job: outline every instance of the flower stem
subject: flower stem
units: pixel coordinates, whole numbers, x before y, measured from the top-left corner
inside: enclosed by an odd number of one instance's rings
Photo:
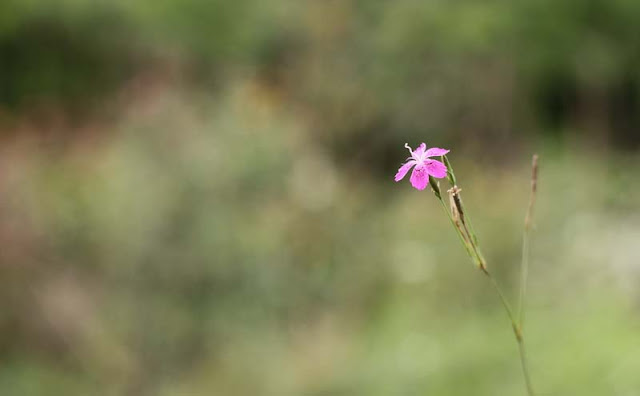
[[[528,273],[531,231],[532,225],[533,211],[536,199],[538,170],[538,156],[534,155],[532,159],[531,188],[530,197],[523,228],[522,250],[521,263],[521,270],[520,289],[518,307],[518,320],[521,327],[523,326],[524,320],[524,308],[526,293]]]
[[[442,207],[456,232],[468,255],[473,258],[473,254],[468,242],[459,226],[453,218],[449,210],[441,197],[438,197]]]
[[[518,344],[518,349],[527,392],[529,396],[533,396],[535,395],[530,377],[526,354],[526,350],[524,341],[524,337],[521,326],[517,322],[512,310],[504,294],[493,276],[484,267],[483,272],[489,279],[500,299],[507,315],[511,323],[515,338]]]
[[[527,390],[529,396],[533,396],[535,395],[529,373],[527,358],[524,341],[522,334],[518,342],[520,359]]]
[[[437,197],[449,219],[466,251],[469,256],[479,268],[483,270],[486,269],[486,264],[484,259],[478,248],[477,243],[474,242],[471,235],[469,235],[469,231],[464,222],[464,219],[460,217],[460,212],[458,212],[458,218],[452,214],[452,210],[455,210],[455,205],[451,204],[451,210],[448,209],[441,196],[437,195]]]
[[[448,158],[444,155],[443,160],[448,168],[448,179],[453,188],[449,190],[451,210],[448,210],[438,190],[437,196],[466,250],[470,257],[474,260],[481,271],[487,276],[498,296],[509,319],[517,342],[521,365],[528,395],[535,396],[529,372],[523,333],[524,302],[528,272],[529,245],[531,225],[537,187],[537,155],[534,155],[532,166],[531,195],[525,221],[523,237],[523,248],[521,266],[521,277],[517,316],[514,313],[506,297],[495,279],[488,270],[484,259],[481,253],[475,231],[463,205],[459,189],[456,184],[456,178]]]

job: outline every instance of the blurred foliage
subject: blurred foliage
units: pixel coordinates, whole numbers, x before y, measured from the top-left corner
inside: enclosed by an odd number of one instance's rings
[[[638,159],[638,42],[640,5],[632,1],[347,1],[93,1],[6,0],[0,3],[0,256],[0,387],[3,395],[416,395],[523,394],[523,386],[511,330],[492,291],[470,264],[434,198],[390,179],[406,153],[401,144],[423,142],[448,148],[490,266],[513,296],[517,285],[521,227],[528,194],[528,153],[539,151],[542,167],[531,277],[527,333],[534,381],[541,394],[633,395],[640,387],[638,239],[640,235]]]
[[[151,3],[136,1],[97,2],[84,0],[51,2],[10,0],[2,3],[0,11],[0,56],[1,84],[0,99],[7,104],[28,103],[42,97],[94,105],[87,97],[123,83],[152,64],[178,64],[182,74],[209,92],[222,90],[228,78],[256,75],[286,92],[292,102],[306,106],[318,123],[318,140],[340,151],[365,137],[381,139],[384,135],[398,143],[400,136],[441,135],[452,142],[477,141],[513,144],[540,127],[560,137],[577,128],[594,141],[622,148],[638,148],[638,111],[640,7],[636,1],[625,0],[485,2],[465,1],[395,2],[250,0],[237,1],[167,0]],[[378,154],[390,142],[370,142]]]

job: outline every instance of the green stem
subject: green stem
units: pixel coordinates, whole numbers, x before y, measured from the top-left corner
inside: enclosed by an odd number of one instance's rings
[[[443,155],[443,160],[448,169],[448,179],[454,190],[452,197],[457,199],[452,205],[456,204],[460,217],[459,223],[455,220],[442,199],[439,189],[436,195],[470,257],[474,259],[480,270],[487,276],[498,296],[509,319],[517,342],[521,365],[528,395],[534,396],[533,386],[530,377],[522,327],[524,314],[523,309],[528,272],[529,242],[531,221],[537,186],[537,157],[534,154],[532,170],[532,192],[526,217],[523,238],[523,248],[521,266],[521,278],[517,317],[515,315],[506,297],[495,279],[488,270],[479,248],[477,238],[470,219],[465,210],[456,183],[455,175],[447,157]]]
[[[469,246],[469,242],[466,239],[457,225],[445,203],[444,202],[441,197],[438,197],[441,205],[451,223],[466,251],[468,255],[472,258],[474,258],[474,254]]]
[[[486,268],[486,263],[477,243],[477,238],[476,240],[475,235],[471,234],[465,220],[461,220],[464,230],[467,236],[470,241],[470,244],[475,255],[476,260],[479,268],[484,271]],[[468,217],[465,218],[468,220]]]
[[[480,267],[484,267],[486,264],[485,260],[479,248],[478,240],[471,220],[466,214],[466,210],[463,203],[462,198],[458,192],[456,204],[459,204],[459,210],[464,230],[473,249],[476,256],[477,264]],[[453,168],[446,155],[441,157],[447,168],[447,178],[452,188],[457,189],[457,180]],[[466,226],[468,221],[468,227]]]
[[[511,323],[515,338],[518,344],[518,348],[522,370],[528,395],[533,396],[535,395],[530,377],[527,361],[523,334],[521,326],[517,322],[512,310],[504,294],[493,276],[484,268],[483,272],[489,279],[500,299],[507,315]]]
[[[528,275],[529,253],[529,247],[530,233],[526,226],[523,233],[522,248],[521,267],[520,288],[518,304],[518,322],[522,328],[524,322],[524,307],[526,294]]]
[[[494,277],[486,269],[482,271],[489,279],[500,299],[507,315],[512,324],[516,338],[521,338],[521,333],[518,325],[513,314],[513,312],[505,296]]]
[[[523,228],[522,252],[521,261],[521,270],[520,289],[518,307],[518,318],[520,326],[522,327],[524,322],[524,308],[526,293],[530,252],[530,243],[533,212],[536,199],[538,171],[538,156],[534,154],[532,160],[531,187],[530,197]]]
[[[469,229],[466,231],[469,233],[470,237],[474,244],[478,245],[478,242],[472,222],[468,215],[467,217],[466,215],[466,221],[469,225]],[[466,214],[466,209],[463,203],[462,197],[458,194],[458,198],[461,210],[463,212]],[[466,223],[465,226],[466,228]]]
[[[522,334],[518,342],[519,348],[519,352],[521,364],[522,369],[528,393],[531,396],[535,395],[530,377],[529,372],[527,361],[525,346],[523,336],[522,338]]]

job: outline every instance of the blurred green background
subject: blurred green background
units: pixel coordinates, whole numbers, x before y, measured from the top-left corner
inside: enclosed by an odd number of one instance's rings
[[[406,180],[396,185],[392,178],[406,154],[404,142],[448,148],[489,265],[512,298],[517,294],[521,231],[528,197],[530,155],[538,152],[541,166],[528,302],[527,333],[532,378],[540,395],[640,395],[640,2],[634,0],[415,1],[315,0],[113,0],[1,0],[0,9],[0,395],[307,395],[524,395],[524,387],[511,328],[490,285],[470,263],[432,194],[413,190]]]

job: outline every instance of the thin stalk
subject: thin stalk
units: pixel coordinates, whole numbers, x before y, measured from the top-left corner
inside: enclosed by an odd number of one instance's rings
[[[525,227],[523,234],[522,243],[522,253],[520,273],[520,282],[518,306],[518,321],[522,327],[524,323],[524,307],[526,295],[527,284],[528,276],[530,231]]]
[[[486,263],[480,251],[479,246],[475,237],[470,231],[467,225],[468,216],[467,217],[462,205],[460,193],[461,190],[455,185],[448,191],[450,198],[450,203],[452,211],[454,214],[453,218],[459,220],[457,223],[461,233],[463,233],[470,246],[472,251],[473,251],[477,266],[483,271],[486,267]]]
[[[457,183],[454,171],[446,155],[441,157],[443,161],[447,167],[448,171],[448,179],[452,187],[457,188]],[[467,219],[469,223],[469,228],[468,232],[472,242],[477,245],[478,241],[476,235],[473,225],[470,219]],[[460,213],[466,213],[466,209],[464,207],[461,196],[458,195],[458,201],[460,208]]]
[[[481,253],[476,240],[475,235],[470,233],[469,229],[467,226],[466,222],[463,220],[462,222],[464,230],[471,241],[471,245],[478,261],[478,265],[480,269],[484,271],[486,268],[486,264],[484,258]]]
[[[451,223],[465,249],[470,257],[474,259],[471,246],[473,245],[471,241],[461,228],[460,222],[452,212],[454,209],[453,204],[450,211],[447,207],[443,200],[439,184],[432,176],[429,176],[429,183],[432,191],[440,203]]]
[[[439,188],[436,195],[455,229],[468,254],[475,260],[480,270],[487,276],[496,292],[511,323],[514,335],[518,344],[518,350],[528,396],[534,396],[533,386],[530,377],[522,328],[523,318],[523,308],[528,271],[529,242],[532,216],[537,186],[537,156],[534,155],[532,168],[531,196],[525,222],[523,237],[523,251],[521,267],[521,280],[517,316],[515,316],[507,299],[495,279],[488,270],[484,259],[481,254],[477,238],[471,222],[464,209],[457,185],[455,175],[447,156],[442,157],[448,171],[447,177],[453,189],[449,190],[451,202],[451,212],[447,208],[441,196]]]
[[[504,294],[493,276],[484,268],[483,272],[489,279],[500,299],[507,315],[511,323],[515,338],[518,344],[518,349],[527,392],[529,396],[533,396],[535,395],[530,377],[527,361],[525,344],[524,342],[524,338],[521,326],[516,322],[516,318]]]
[[[518,325],[513,314],[513,312],[505,296],[494,277],[490,273],[486,268],[483,272],[489,279],[497,294],[498,295],[507,315],[512,325],[516,338],[519,340],[522,336]]]
[[[451,214],[449,209],[447,209],[446,205],[443,200],[439,196],[439,201],[451,223],[456,232],[468,255],[473,258],[473,255],[469,247],[469,243],[466,239],[453,218]]]
[[[523,336],[522,338],[522,334],[518,342],[520,359],[524,377],[528,393],[531,396],[535,395],[530,377],[528,368],[526,351]]]
[[[521,270],[520,289],[518,307],[518,321],[521,327],[523,327],[524,319],[524,308],[526,293],[530,252],[530,245],[532,222],[534,208],[536,199],[538,171],[538,156],[534,155],[532,159],[531,188],[530,197],[523,228],[522,250],[521,263]]]
[[[474,243],[478,245],[478,241],[476,235],[471,219],[467,217],[467,219],[469,226],[470,236]],[[466,210],[465,208],[461,197],[459,197],[459,201],[461,209],[465,211],[466,214]]]
[[[441,196],[438,192],[436,195],[443,209],[447,215],[467,253],[475,262],[475,263],[479,268],[484,269],[485,266],[484,259],[469,235],[468,230],[464,224],[464,221],[461,217],[462,213],[458,211],[458,218],[452,214],[452,211],[457,210],[456,205],[452,203],[450,209],[448,209]]]

